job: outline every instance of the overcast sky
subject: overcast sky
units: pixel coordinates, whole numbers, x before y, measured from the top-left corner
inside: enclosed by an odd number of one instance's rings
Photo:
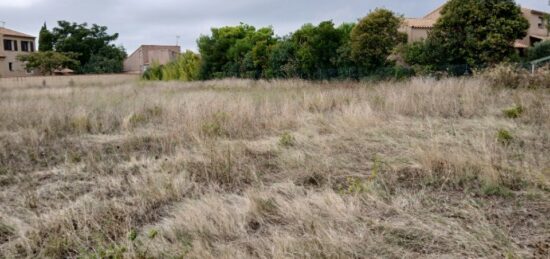
[[[210,28],[228,25],[237,25],[240,21],[257,27],[272,26],[278,35],[285,35],[297,29],[305,23],[317,23],[324,20],[333,20],[336,24],[355,21],[377,7],[385,7],[407,17],[420,17],[442,4],[446,0],[277,0],[77,0],[0,0],[0,21],[6,22],[6,27],[29,34],[37,36],[41,25],[46,21],[50,30],[59,19],[80,23],[85,22],[108,26],[111,33],[117,32],[121,35],[117,43],[124,46],[130,54],[141,44],[175,44],[177,34],[181,37],[179,42],[183,49],[196,50],[196,39],[202,34],[209,34]],[[517,0],[522,6],[545,11],[550,11],[547,0]]]

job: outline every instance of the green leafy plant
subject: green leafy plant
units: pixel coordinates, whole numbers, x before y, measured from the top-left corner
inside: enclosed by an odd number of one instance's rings
[[[504,145],[509,145],[514,139],[514,138],[511,132],[507,130],[503,129],[500,129],[497,133],[497,138],[498,142]]]
[[[514,119],[518,118],[523,114],[524,110],[523,106],[519,105],[513,107],[511,107],[507,109],[503,110],[503,113],[507,118]]]

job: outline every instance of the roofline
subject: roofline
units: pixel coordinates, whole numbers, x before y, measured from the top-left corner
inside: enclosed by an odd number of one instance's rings
[[[446,1],[445,3],[444,3],[435,9],[424,16],[422,17],[425,18],[426,18],[435,13],[442,10],[443,8],[447,3]]]
[[[36,39],[36,37],[35,36],[27,35],[26,36],[18,35],[8,34],[10,33],[6,34],[2,34],[2,35],[12,37],[23,38],[32,39]]]

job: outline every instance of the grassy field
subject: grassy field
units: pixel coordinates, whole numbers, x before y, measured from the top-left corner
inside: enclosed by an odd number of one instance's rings
[[[397,83],[313,83],[301,81],[245,81],[231,80],[189,83],[148,83],[123,80],[118,83],[60,83],[55,86],[27,83],[20,87],[0,85],[0,258],[42,257],[59,258],[290,258],[401,258],[550,257],[550,90],[537,90],[492,88],[482,79],[418,79]]]

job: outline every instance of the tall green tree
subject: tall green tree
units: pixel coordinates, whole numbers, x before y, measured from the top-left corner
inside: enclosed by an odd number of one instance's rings
[[[123,47],[118,47],[113,43],[118,37],[118,33],[109,34],[107,26],[101,26],[94,24],[90,26],[86,23],[78,24],[65,21],[59,21],[57,27],[53,28],[52,32],[53,36],[53,50],[60,52],[70,52],[79,54],[78,59],[80,66],[72,68],[83,73],[112,73],[121,72],[123,62],[127,55]]]
[[[515,59],[516,55],[513,45],[514,41],[525,37],[530,23],[522,16],[520,7],[512,0],[451,0],[446,3],[441,12],[441,17],[436,23],[433,30],[428,37],[428,41],[439,50],[433,50],[439,54],[438,62],[445,64],[467,64],[471,66],[488,65]]]
[[[363,18],[358,23],[353,29],[351,33],[351,54],[354,61],[364,69],[368,71],[372,71],[384,66],[388,65],[387,59],[395,47],[406,40],[406,36],[398,31],[403,19],[396,15],[391,11],[386,9],[376,9]]]
[[[53,50],[54,39],[53,35],[48,29],[46,23],[44,23],[39,33],[39,43],[38,50],[41,51],[49,51]]]

